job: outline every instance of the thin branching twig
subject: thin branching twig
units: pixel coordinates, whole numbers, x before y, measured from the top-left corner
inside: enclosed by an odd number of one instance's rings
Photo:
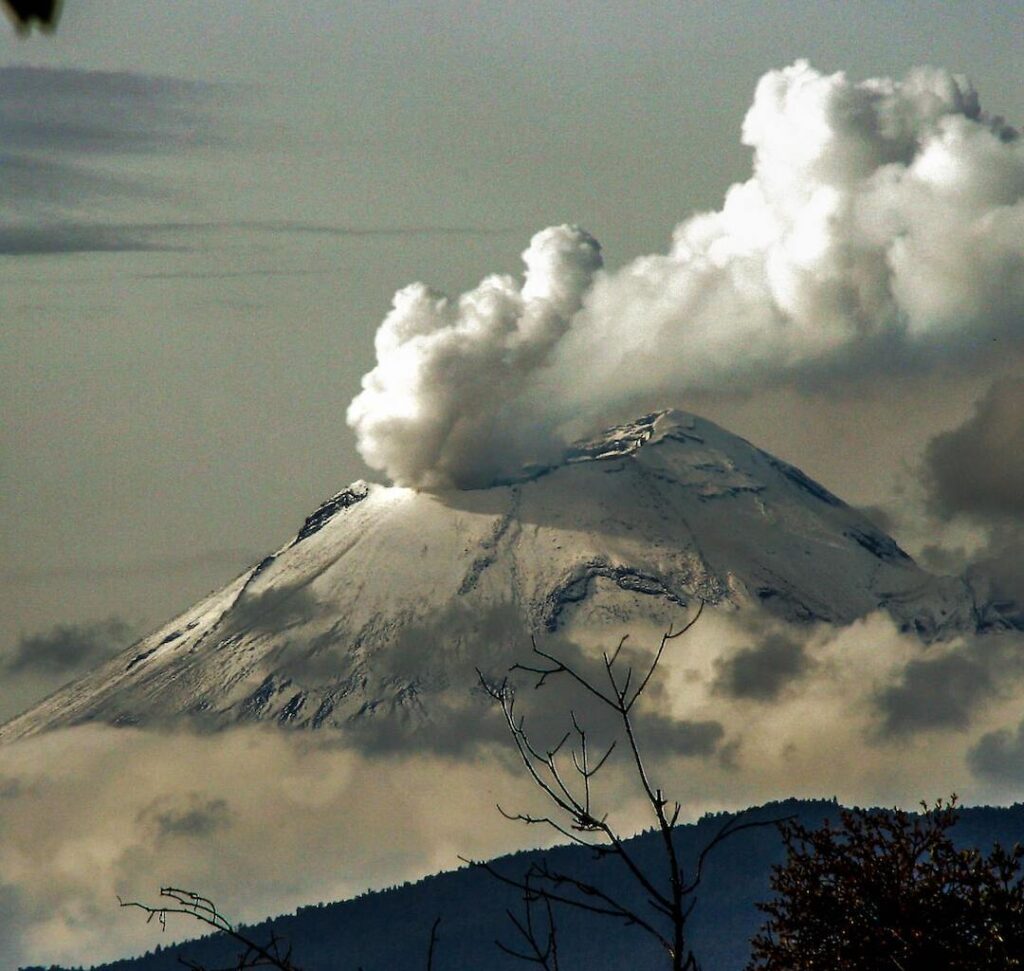
[[[226,935],[242,946],[235,964],[228,968],[218,969],[208,968],[179,957],[179,962],[192,971],[244,971],[251,968],[275,968],[281,971],[302,971],[299,967],[292,963],[291,948],[272,931],[268,942],[264,946],[247,936],[222,914],[212,900],[194,891],[169,886],[161,888],[160,897],[170,902],[155,906],[136,901],[126,901],[118,897],[120,907],[140,909],[147,914],[147,922],[157,920],[162,930],[166,930],[168,916],[174,914],[184,915]]]
[[[552,958],[547,942],[557,940],[551,906],[568,906],[639,928],[665,949],[672,971],[697,971],[697,962],[687,942],[686,928],[710,852],[734,834],[769,822],[743,822],[741,816],[731,816],[702,850],[691,873],[684,868],[675,833],[682,810],[680,802],[669,799],[652,780],[638,736],[634,710],[652,682],[669,643],[689,632],[702,616],[704,602],[680,630],[669,629],[639,675],[621,660],[628,635],[621,638],[613,650],[602,654],[602,675],[597,679],[532,641],[533,662],[516,664],[509,670],[532,676],[536,690],[563,676],[573,682],[598,706],[615,714],[621,735],[595,759],[585,726],[574,710],[569,712],[571,728],[551,749],[541,749],[531,740],[523,717],[516,709],[516,690],[507,677],[497,684],[478,672],[481,685],[502,710],[509,734],[531,781],[543,793],[552,809],[547,815],[499,810],[509,820],[547,827],[573,843],[590,848],[598,858],[613,857],[621,861],[644,903],[634,904],[628,898],[575,875],[550,869],[546,862],[532,864],[523,878],[512,878],[485,863],[477,864],[507,885],[520,889],[526,906],[525,917],[509,915],[523,948],[501,947],[507,953],[547,969]],[[650,809],[663,848],[661,872],[640,863],[605,813],[596,808],[594,781],[609,760],[620,741],[624,741],[632,771]],[[532,914],[541,901],[545,906],[549,930],[540,932]]]

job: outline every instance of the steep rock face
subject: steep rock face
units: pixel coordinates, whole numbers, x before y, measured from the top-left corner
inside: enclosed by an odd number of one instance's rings
[[[511,662],[534,635],[571,637],[583,630],[616,636],[638,624],[667,626],[697,600],[730,611],[755,603],[789,620],[844,624],[881,607],[926,639],[1010,623],[994,608],[980,608],[962,580],[930,576],[870,521],[795,468],[707,421],[678,411],[649,415],[568,450],[564,462],[490,489],[432,494],[355,482],[311,514],[294,540],[216,593],[92,673],[0,728],[0,739],[91,720],[130,725],[191,716],[214,727],[252,719],[310,728],[338,728],[381,714],[407,721],[427,715],[436,692],[473,683],[475,665]]]

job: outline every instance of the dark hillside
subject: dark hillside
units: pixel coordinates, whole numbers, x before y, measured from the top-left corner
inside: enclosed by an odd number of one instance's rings
[[[266,940],[271,927],[293,944],[295,962],[305,971],[399,971],[422,968],[431,925],[437,915],[442,917],[435,967],[442,971],[484,968],[502,971],[525,967],[497,950],[495,937],[513,943],[505,910],[519,907],[517,894],[483,871],[465,869],[343,902],[313,905],[248,929],[255,940]],[[749,940],[761,922],[755,903],[767,894],[770,865],[782,859],[782,847],[774,826],[741,832],[717,849],[710,862],[691,925],[693,945],[705,971],[739,971],[747,957]],[[597,917],[564,911],[559,916],[560,954],[564,971],[629,968],[633,971],[653,971],[664,966],[663,954],[636,929]],[[101,966],[104,971],[180,971],[179,954],[212,967],[230,966],[238,949],[228,941],[212,938],[161,949],[158,953]],[[1024,804],[1010,807],[964,809],[956,833],[965,844],[986,847],[993,842],[1024,842]],[[839,814],[836,802],[789,800],[752,810],[749,817],[767,819],[795,815],[809,825]],[[554,867],[615,881],[615,861],[594,861],[584,849],[563,847],[545,853]],[[692,859],[725,819],[710,817],[681,828],[686,854]],[[655,873],[661,861],[657,833],[647,833],[632,841],[633,853]],[[496,860],[496,868],[515,877],[540,853],[522,853]]]

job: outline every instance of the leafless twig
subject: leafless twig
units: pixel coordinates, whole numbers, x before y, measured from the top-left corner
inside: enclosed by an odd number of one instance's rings
[[[519,950],[496,940],[497,947],[505,953],[520,960],[537,965],[547,971],[559,971],[557,929],[550,897],[536,892],[531,886],[528,876],[523,894],[524,914],[522,918],[510,909],[505,912],[527,950]],[[534,914],[539,907],[543,916],[543,925],[539,924]]]
[[[505,817],[531,825],[545,826],[572,842],[589,848],[599,857],[613,857],[621,861],[634,883],[633,899],[566,872],[550,870],[546,862],[534,863],[521,879],[510,878],[489,864],[478,864],[503,882],[522,891],[527,910],[524,918],[509,915],[527,950],[503,950],[548,969],[552,955],[533,921],[533,910],[541,901],[545,905],[551,941],[556,940],[551,905],[569,906],[640,928],[666,951],[673,971],[696,971],[698,964],[687,942],[686,928],[709,854],[722,842],[742,830],[769,823],[741,821],[741,816],[731,816],[702,850],[691,873],[685,871],[674,832],[682,810],[680,802],[668,799],[652,779],[639,742],[634,710],[651,683],[669,643],[686,634],[702,616],[703,602],[682,629],[666,631],[651,659],[639,673],[621,660],[627,637],[621,638],[614,650],[602,654],[603,672],[595,678],[532,641],[534,662],[517,664],[509,671],[533,675],[536,690],[563,676],[582,688],[595,704],[614,713],[621,735],[595,757],[588,734],[576,712],[570,712],[571,727],[553,748],[540,748],[531,740],[523,717],[517,710],[515,688],[507,678],[496,684],[478,672],[483,689],[500,705],[506,725],[529,777],[550,803],[551,813],[540,815],[498,809]],[[617,742],[624,742],[636,781],[651,811],[663,848],[663,871],[641,864],[604,812],[595,807],[594,780],[616,749]],[[645,903],[633,904],[638,889]]]
[[[251,968],[276,968],[280,971],[302,971],[292,962],[290,946],[285,947],[284,941],[273,932],[265,945],[261,945],[242,932],[222,914],[212,900],[193,891],[172,887],[162,887],[159,895],[169,903],[155,906],[136,901],[126,901],[118,897],[120,907],[137,908],[147,913],[147,923],[155,920],[160,924],[162,931],[166,929],[168,915],[176,914],[184,915],[228,936],[244,948],[239,953],[235,964],[223,969],[212,969],[179,956],[179,962],[192,971],[244,971]]]

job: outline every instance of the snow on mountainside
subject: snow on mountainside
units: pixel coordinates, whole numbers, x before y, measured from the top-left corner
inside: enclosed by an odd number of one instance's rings
[[[106,664],[0,728],[4,740],[91,720],[131,725],[192,715],[215,726],[256,719],[309,728],[341,728],[355,720],[391,713],[406,719],[429,713],[432,693],[452,685],[472,685],[482,657],[510,661],[521,656],[529,635],[595,629],[617,636],[639,623],[667,625],[698,598],[725,610],[755,603],[789,620],[847,623],[880,607],[925,639],[1009,625],[995,608],[978,605],[965,582],[928,574],[871,522],[803,473],[706,420],[676,411],[652,414],[568,449],[564,462],[487,489],[430,494],[357,482],[328,501],[307,519],[295,539],[248,572]]]

